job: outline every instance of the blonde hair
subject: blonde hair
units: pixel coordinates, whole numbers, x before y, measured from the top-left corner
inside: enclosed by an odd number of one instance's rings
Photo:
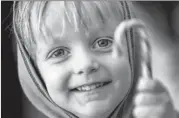
[[[124,14],[122,12],[122,7],[120,3],[120,1],[105,1],[102,0],[98,1],[57,1],[55,2],[59,2],[64,5],[63,9],[64,13],[62,19],[58,21],[61,22],[61,32],[62,36],[65,29],[67,22],[74,30],[75,31],[79,30],[79,29],[82,24],[84,28],[85,26],[86,33],[90,27],[98,27],[99,23],[105,23],[111,17],[113,17],[119,19],[123,18]],[[16,38],[21,41],[21,42],[31,57],[35,58],[35,54],[37,46],[36,41],[37,39],[34,38],[34,35],[32,29],[32,25],[31,18],[35,11],[31,12],[34,8],[36,12],[35,15],[37,21],[36,21],[39,33],[43,36],[46,41],[50,39],[51,38],[46,38],[52,35],[51,34],[46,27],[44,22],[45,11],[48,4],[48,2],[46,1],[22,1],[20,2],[16,2],[14,3],[13,16],[13,21],[14,31],[16,35]],[[99,22],[96,22],[93,18],[97,18],[95,17],[99,17]],[[95,15],[94,17],[90,16]]]

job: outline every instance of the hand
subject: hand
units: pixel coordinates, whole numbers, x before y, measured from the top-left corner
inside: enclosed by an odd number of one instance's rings
[[[174,109],[172,103],[170,99],[170,97],[165,88],[159,81],[155,79],[145,78],[141,78],[139,81],[137,88],[137,92],[136,96],[134,100],[134,104],[135,106],[133,112],[133,116],[136,118],[177,118],[177,113]]]

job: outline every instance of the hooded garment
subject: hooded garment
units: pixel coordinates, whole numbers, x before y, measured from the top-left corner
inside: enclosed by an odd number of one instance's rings
[[[19,38],[17,38],[17,51],[18,69],[18,73],[21,86],[23,90],[23,91],[27,97],[36,108],[50,118],[78,118],[75,115],[56,105],[50,97],[45,87],[43,82],[41,80],[40,76],[32,62],[32,61],[27,51],[23,45],[22,44]],[[137,73],[135,68],[137,67],[136,64],[137,58],[135,50],[136,45],[134,39],[134,33],[131,28],[130,30],[126,31],[127,43],[129,58],[130,65],[132,74],[132,81],[130,90],[126,97],[115,109],[108,118],[115,118],[116,114],[117,114],[117,118],[127,118],[123,115],[125,114],[131,114],[131,110],[132,98],[134,92],[134,88],[137,81]],[[134,17],[134,13],[132,13],[133,9],[132,11],[133,6],[131,2],[123,1],[119,1],[122,7],[122,11],[124,15],[124,20],[126,19],[130,19]],[[16,37],[19,37],[17,32],[15,32]],[[131,118],[133,116],[129,115],[131,116],[127,116],[128,118],[130,117]]]

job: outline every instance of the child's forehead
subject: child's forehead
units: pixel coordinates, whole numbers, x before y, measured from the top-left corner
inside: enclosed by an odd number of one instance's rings
[[[106,28],[113,30],[112,29],[118,24],[119,24],[122,19],[122,14],[120,8],[120,6],[118,6],[114,3],[110,2],[105,2],[95,1],[97,2],[91,1],[85,1],[80,3],[73,1],[63,2],[65,1],[52,1],[47,4],[43,12],[43,17],[41,17],[41,21],[44,27],[41,29],[45,29],[45,32],[51,32],[54,34],[58,34],[62,35],[70,30],[86,30],[87,32],[94,31],[94,29],[99,30],[106,30]]]

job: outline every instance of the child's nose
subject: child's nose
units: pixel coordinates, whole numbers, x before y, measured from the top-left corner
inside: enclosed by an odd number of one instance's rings
[[[93,61],[90,62],[81,64],[74,69],[74,73],[77,74],[81,75],[82,74],[88,74],[98,71],[99,67],[99,64],[95,62],[91,62]]]
[[[73,73],[78,74],[89,74],[93,72],[96,72],[99,68],[100,67],[99,64],[96,59],[95,56],[93,56],[85,51],[84,50],[82,51],[79,53],[79,51],[77,56],[76,54],[76,57],[73,62]]]

